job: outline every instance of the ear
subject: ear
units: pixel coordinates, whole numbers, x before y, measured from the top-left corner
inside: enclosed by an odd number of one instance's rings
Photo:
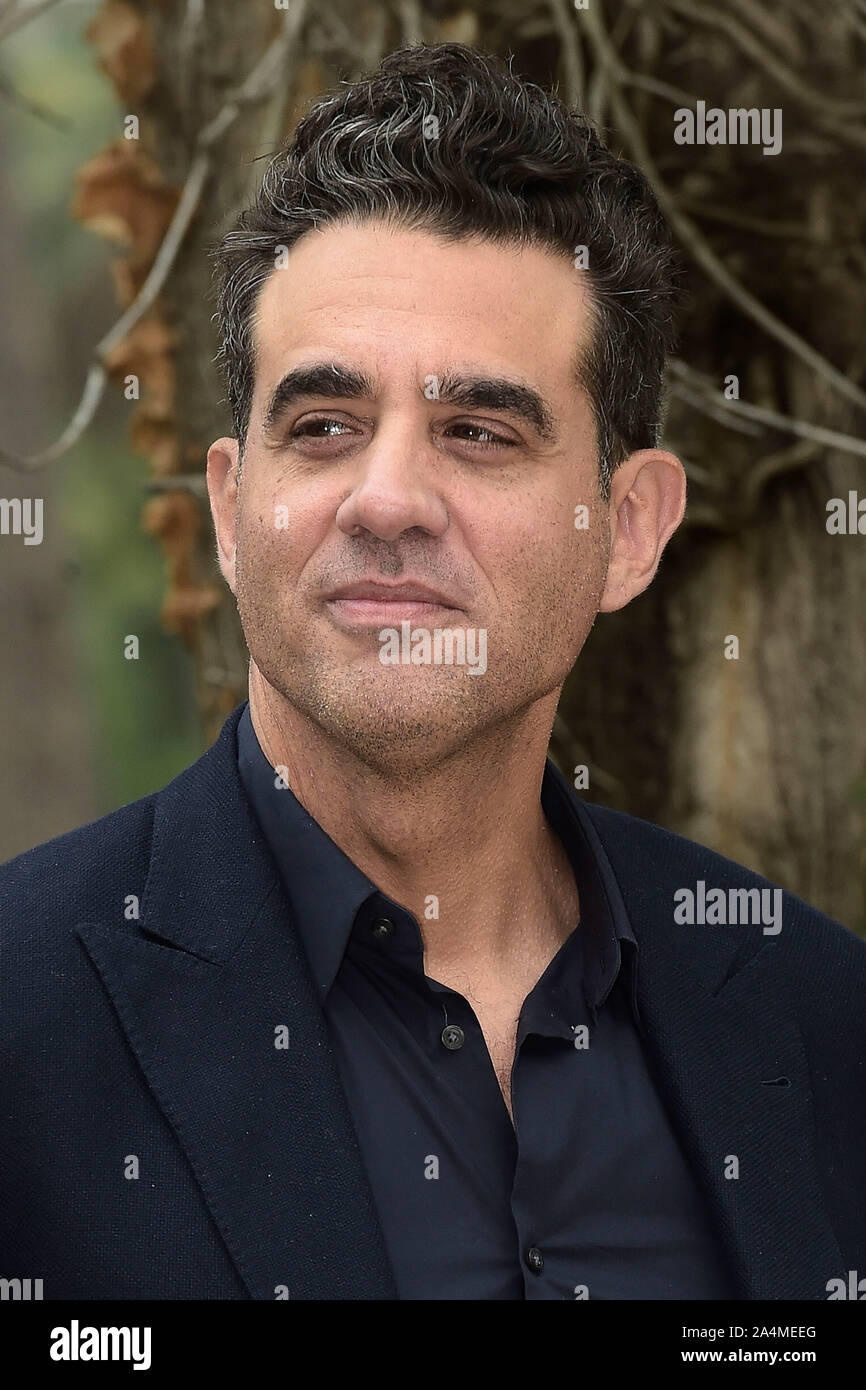
[[[239,469],[238,463],[239,451],[238,440],[229,438],[221,438],[212,444],[207,455],[207,485],[217,544],[218,559],[221,571],[232,593],[236,593],[235,586],[236,522],[237,512]]]
[[[599,611],[609,612],[621,609],[648,586],[654,577],[665,545],[682,520],[686,501],[686,476],[681,462],[671,453],[658,449],[636,451],[617,467],[612,479],[610,504],[611,546],[608,573]]]

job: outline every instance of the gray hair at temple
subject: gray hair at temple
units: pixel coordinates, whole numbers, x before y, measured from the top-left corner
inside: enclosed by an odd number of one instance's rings
[[[673,347],[680,269],[668,227],[644,173],[606,149],[587,117],[534,83],[518,78],[502,60],[456,42],[400,48],[386,56],[373,72],[318,99],[299,122],[288,145],[270,160],[253,203],[211,251],[218,287],[219,361],[242,459],[251,414],[255,361],[253,331],[257,297],[275,267],[278,247],[291,247],[307,230],[336,222],[383,218],[395,226],[425,230],[452,241],[479,235],[495,243],[531,245],[552,250],[577,265],[586,247],[585,275],[591,291],[590,341],[582,354],[575,349],[575,382],[587,391],[595,422],[601,494],[608,499],[613,470],[632,451],[659,445],[663,415],[665,358]]]

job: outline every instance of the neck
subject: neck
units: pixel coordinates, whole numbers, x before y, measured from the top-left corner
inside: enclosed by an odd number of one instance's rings
[[[549,960],[577,923],[578,901],[574,875],[562,845],[543,813],[539,794],[558,691],[470,745],[412,774],[392,777],[364,763],[281,697],[250,663],[250,713],[256,736],[272,767],[284,768],[293,794],[336,844],[383,892],[415,915],[423,936],[427,974],[441,974],[453,968],[499,972],[504,977],[532,962]]]

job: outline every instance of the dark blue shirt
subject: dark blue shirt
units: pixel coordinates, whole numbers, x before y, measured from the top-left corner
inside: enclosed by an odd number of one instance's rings
[[[522,1004],[512,1074],[512,1125],[476,1015],[464,996],[425,975],[421,932],[415,916],[382,893],[324,832],[277,775],[260,748],[246,705],[237,732],[240,776],[284,881],[325,1014],[401,1299],[716,1299],[736,1296],[699,1192],[644,1060],[636,995],[638,946],[609,864],[567,782],[548,760],[540,800],[572,863],[579,891],[580,920]]]

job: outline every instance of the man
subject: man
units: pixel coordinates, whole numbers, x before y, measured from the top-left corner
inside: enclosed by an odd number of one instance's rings
[[[14,860],[2,872],[4,1031],[14,1062],[3,1069],[0,1246],[5,1274],[43,1278],[45,1298],[541,1299],[826,1298],[830,1282],[865,1264],[866,947],[841,926],[738,865],[647,823],[583,802],[545,756],[560,691],[597,615],[621,608],[649,585],[685,506],[684,469],[659,443],[661,385],[674,299],[668,235],[644,177],[606,151],[581,117],[477,51],[447,44],[401,51],[311,108],[219,253],[222,351],[236,433],[209,448],[208,480],[220,566],[237,602],[251,657],[249,699],[231,715],[214,747],[163,790]]]

